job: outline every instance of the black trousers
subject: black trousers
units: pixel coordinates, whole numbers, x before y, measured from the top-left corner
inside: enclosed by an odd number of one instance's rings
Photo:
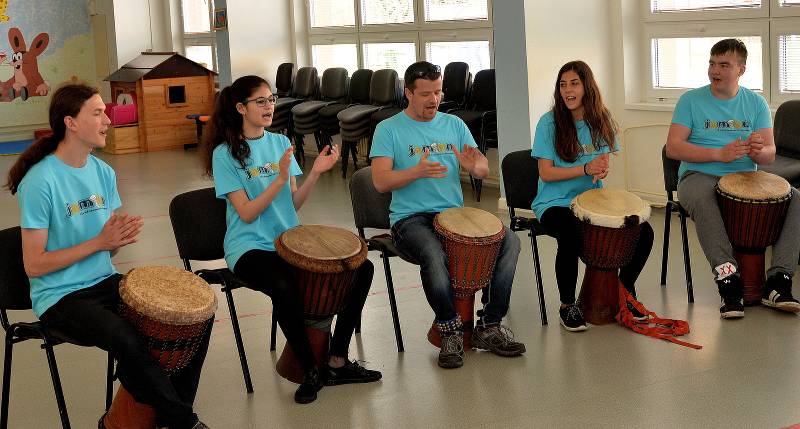
[[[123,386],[137,401],[154,407],[160,425],[165,425],[171,428],[191,428],[198,419],[192,408],[200,377],[202,365],[207,352],[211,329],[188,366],[170,376],[165,373],[149,352],[146,342],[133,325],[119,315],[119,285],[122,275],[116,274],[91,287],[68,294],[47,310],[40,319],[45,326],[54,328],[84,344],[94,346],[111,353],[117,361],[116,374]]]
[[[250,250],[240,257],[234,268],[234,273],[248,284],[249,288],[259,291],[271,297],[277,321],[304,369],[308,370],[316,365],[305,329],[304,313],[297,284],[289,264],[273,251],[257,250]],[[367,259],[357,270],[349,298],[345,307],[337,316],[337,320],[328,355],[347,358],[350,341],[368,295],[374,272],[374,265]]]
[[[575,291],[578,274],[578,262],[581,244],[577,220],[569,207],[549,207],[542,216],[541,221],[550,234],[556,238],[558,245],[555,263],[556,278],[560,296],[560,301],[564,304],[571,304],[575,302]],[[629,292],[636,297],[635,282],[642,270],[650,254],[654,237],[653,229],[646,221],[642,226],[640,234],[633,257],[629,264],[621,268],[619,274],[620,280]]]

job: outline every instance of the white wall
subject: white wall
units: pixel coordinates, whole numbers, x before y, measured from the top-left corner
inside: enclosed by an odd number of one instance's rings
[[[267,78],[273,84],[278,65],[292,60],[294,47],[291,35],[294,31],[290,15],[291,0],[230,0],[228,4],[228,28],[230,47],[231,69],[233,79],[250,74],[254,74]]]

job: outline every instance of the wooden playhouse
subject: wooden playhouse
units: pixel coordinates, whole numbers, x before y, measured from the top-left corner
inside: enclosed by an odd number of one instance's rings
[[[112,100],[126,100],[135,104],[138,118],[138,122],[114,124],[112,115],[112,126],[109,131],[105,151],[116,154],[164,150],[182,147],[196,142],[196,128],[194,122],[186,120],[188,114],[209,114],[213,109],[216,73],[174,52],[144,52],[105,79],[110,82]]]

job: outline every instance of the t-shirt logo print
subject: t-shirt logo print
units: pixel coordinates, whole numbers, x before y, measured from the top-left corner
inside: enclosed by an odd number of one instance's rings
[[[442,154],[446,154],[453,153],[453,149],[454,145],[450,143],[437,143],[435,142],[429,145],[416,146],[410,145],[408,146],[409,150],[409,157],[412,157],[416,155],[420,155],[424,153],[425,149],[429,149],[430,155]]]
[[[731,130],[733,131],[745,129],[750,129],[750,121],[746,120],[737,120],[733,119],[725,120],[716,120],[706,119],[704,122],[705,129]]]
[[[67,217],[72,217],[78,215],[82,215],[97,210],[106,209],[105,198],[98,194],[93,194],[88,197],[75,202],[66,204],[67,212]]]
[[[280,173],[280,167],[278,163],[267,163],[262,166],[251,167],[246,169],[245,171],[248,179],[251,179],[259,177],[268,177],[273,176]]]

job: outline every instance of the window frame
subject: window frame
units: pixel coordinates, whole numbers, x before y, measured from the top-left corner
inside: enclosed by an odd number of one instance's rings
[[[644,20],[646,23],[655,22],[674,22],[697,21],[710,21],[709,14],[714,14],[713,20],[725,20],[755,18],[769,18],[770,2],[776,2],[779,0],[762,0],[761,6],[757,8],[725,9],[666,12],[651,12],[650,0],[642,2]]]
[[[780,0],[770,0],[770,6],[771,16],[779,18],[782,17],[800,17],[800,4],[788,7],[784,7],[780,6]]]
[[[776,60],[771,63],[772,86],[771,101],[776,104],[791,100],[800,99],[800,93],[796,92],[790,93],[785,93],[780,91],[780,84],[779,80],[780,76],[780,59],[778,50],[779,48],[779,37],[785,35],[800,35],[800,18],[792,17],[786,17],[773,20],[771,24],[771,50],[770,55]]]
[[[216,34],[213,28],[214,18],[214,0],[208,0],[210,30],[207,32],[186,32],[184,28],[184,13],[182,0],[177,2],[179,7],[181,32],[183,44],[181,51],[183,56],[188,58],[186,51],[186,46],[210,46],[212,50],[212,71],[218,72],[218,64],[217,51]]]

